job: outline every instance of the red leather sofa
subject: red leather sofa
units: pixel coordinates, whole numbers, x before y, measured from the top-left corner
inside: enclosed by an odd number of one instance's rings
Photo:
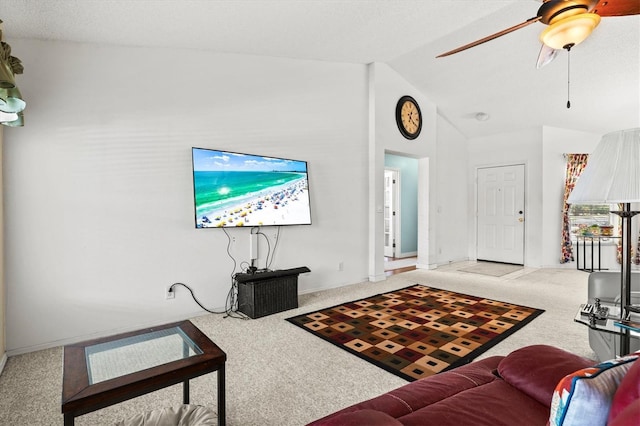
[[[456,425],[542,425],[549,424],[552,401],[556,387],[560,388],[559,395],[566,394],[559,383],[577,371],[588,371],[582,378],[590,378],[597,375],[592,368],[596,362],[551,346],[541,345],[531,345],[515,351],[506,356],[495,356],[473,362],[455,369],[413,382],[372,399],[351,406],[311,423],[310,426],[416,426],[435,425],[439,426]],[[624,397],[624,404],[618,407],[617,415],[627,406],[636,406],[636,412],[628,411],[620,419],[619,425],[640,425],[640,363],[638,361],[633,377],[629,377]],[[628,419],[637,419],[639,423],[625,423],[624,416]],[[578,388],[577,381],[568,380],[569,386]],[[565,423],[561,422],[551,424],[570,424],[571,416],[567,415]],[[609,413],[609,406],[604,414],[605,424]],[[582,410],[577,402],[572,402],[574,408]],[[578,412],[578,425],[583,412]]]

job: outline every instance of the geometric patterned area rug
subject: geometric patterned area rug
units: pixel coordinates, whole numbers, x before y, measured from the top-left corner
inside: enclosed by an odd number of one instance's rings
[[[365,360],[411,382],[467,363],[524,326],[541,314],[543,310],[458,293],[417,284],[409,287],[293,317],[286,319],[291,323]]]

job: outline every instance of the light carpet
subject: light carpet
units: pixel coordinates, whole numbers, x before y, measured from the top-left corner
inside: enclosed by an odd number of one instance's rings
[[[572,269],[526,269],[516,277],[512,274],[496,277],[460,272],[456,263],[433,270],[417,270],[394,275],[381,282],[366,282],[299,296],[299,308],[254,320],[245,321],[208,314],[192,319],[193,323],[203,331],[227,353],[227,424],[231,426],[299,426],[362,400],[370,398],[405,384],[405,380],[366,362],[284,321],[288,317],[420,283],[467,294],[481,293],[484,297],[546,309],[545,314],[483,354],[479,358],[505,354],[528,344],[550,344],[584,356],[595,357],[588,344],[588,328],[574,322],[573,318],[580,304],[586,301],[588,274]],[[0,424],[16,426],[61,425],[63,421],[60,409],[62,382],[62,347],[57,347],[9,358],[0,379]],[[110,425],[122,419],[148,410],[180,404],[183,389],[178,385],[76,418],[76,425]],[[210,374],[191,381],[191,403],[211,406],[215,411],[216,375]],[[470,266],[467,261],[459,266]]]

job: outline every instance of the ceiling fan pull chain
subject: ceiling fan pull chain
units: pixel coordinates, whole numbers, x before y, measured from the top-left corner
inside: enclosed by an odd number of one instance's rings
[[[571,43],[564,46],[564,47],[567,51],[567,102],[566,106],[568,110],[571,106],[570,99],[570,51],[574,44]]]

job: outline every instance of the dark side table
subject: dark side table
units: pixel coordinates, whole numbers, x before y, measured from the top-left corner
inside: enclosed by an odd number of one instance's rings
[[[65,426],[74,425],[74,418],[178,383],[183,383],[183,403],[189,404],[189,380],[217,370],[217,384],[218,424],[222,426],[226,424],[225,399],[225,370],[226,354],[195,326],[189,320],[64,346],[62,405]]]

